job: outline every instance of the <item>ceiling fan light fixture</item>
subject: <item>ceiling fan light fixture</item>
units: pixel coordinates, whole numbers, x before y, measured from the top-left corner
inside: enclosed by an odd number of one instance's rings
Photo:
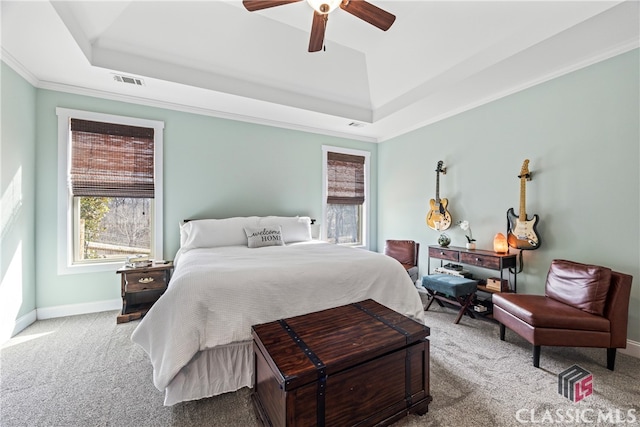
[[[317,12],[321,14],[328,14],[339,6],[342,0],[307,0],[307,3]]]
[[[322,50],[324,46],[325,31],[327,26],[328,14],[339,7],[348,13],[384,31],[388,30],[396,19],[394,15],[372,4],[365,0],[306,0],[310,7],[314,10],[312,20],[311,30],[309,42],[309,52],[317,52]],[[250,12],[299,2],[303,0],[242,0],[244,7]]]

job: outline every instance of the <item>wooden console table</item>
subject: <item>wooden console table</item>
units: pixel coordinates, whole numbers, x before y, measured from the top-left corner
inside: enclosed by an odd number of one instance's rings
[[[492,251],[475,249],[475,250],[452,246],[444,247],[437,245],[429,245],[428,264],[428,274],[431,274],[431,258],[439,259],[442,267],[444,260],[456,263],[492,270],[499,271],[500,279],[503,280],[503,270],[511,268],[516,269],[517,265],[517,254],[513,253],[500,254]],[[513,287],[509,284],[511,292],[516,292],[517,286],[517,274],[514,273]],[[479,284],[478,289],[491,293],[492,291]]]

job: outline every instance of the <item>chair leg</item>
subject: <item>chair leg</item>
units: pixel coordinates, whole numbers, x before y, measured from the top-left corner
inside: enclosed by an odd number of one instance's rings
[[[458,315],[454,323],[458,324],[463,315],[466,314],[470,316],[471,318],[475,319],[475,316],[471,310],[470,307],[473,300],[474,294],[470,294],[464,297],[457,296],[455,299],[461,307],[459,311]]]
[[[540,356],[541,346],[539,345],[534,345],[533,348],[533,366],[537,368],[539,368]]]
[[[454,324],[458,324],[462,317],[465,312],[466,312],[468,304],[467,304],[463,302],[461,303],[461,307],[456,318],[454,322]]]
[[[505,332],[506,328],[504,324],[500,323],[499,325],[500,331],[500,339],[501,341],[505,341]]]
[[[429,297],[429,301],[425,308],[424,307],[424,311],[428,311],[431,305],[435,299],[433,296],[433,295],[430,294]]]
[[[616,348],[607,348],[607,369],[614,371],[615,362],[616,356]]]

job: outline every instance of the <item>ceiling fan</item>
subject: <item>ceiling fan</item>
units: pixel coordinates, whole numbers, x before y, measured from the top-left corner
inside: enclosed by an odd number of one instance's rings
[[[306,0],[314,10],[309,46],[308,52],[317,52],[323,48],[325,31],[329,13],[333,11],[338,6],[347,12],[385,31],[389,29],[395,20],[394,15],[364,0]],[[243,4],[248,11],[254,11],[283,5],[298,2],[303,0],[243,0]]]

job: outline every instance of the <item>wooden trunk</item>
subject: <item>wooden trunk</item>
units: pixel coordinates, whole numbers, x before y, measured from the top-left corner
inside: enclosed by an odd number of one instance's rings
[[[360,302],[260,325],[254,325],[252,329],[255,358],[255,380],[252,398],[258,416],[266,426],[361,426],[388,425],[412,412],[425,414],[432,399],[429,393],[429,328],[372,300]]]

